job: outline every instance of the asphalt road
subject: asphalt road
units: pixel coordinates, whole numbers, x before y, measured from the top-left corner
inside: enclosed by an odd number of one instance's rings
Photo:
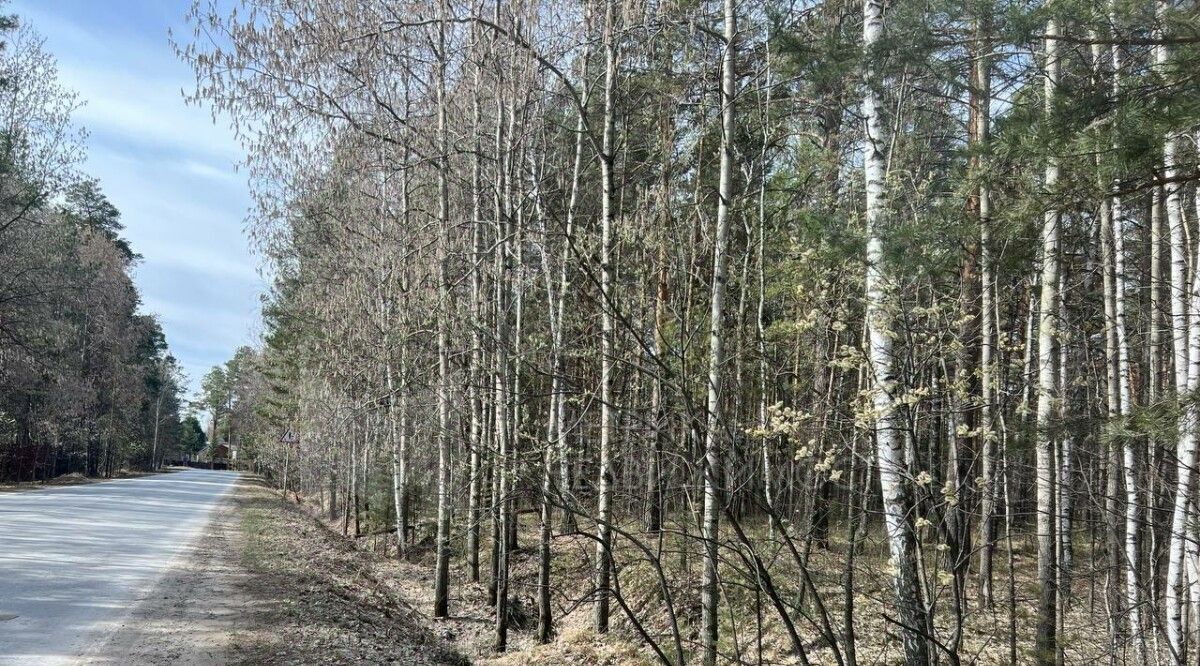
[[[117,627],[208,522],[213,509],[238,480],[237,472],[189,470],[167,474],[85,485],[0,494],[0,664],[73,664],[98,648]]]

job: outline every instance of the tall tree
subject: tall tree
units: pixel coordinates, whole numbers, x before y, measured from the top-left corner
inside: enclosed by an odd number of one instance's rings
[[[911,511],[913,504],[908,484],[904,442],[894,397],[901,389],[894,370],[893,333],[890,311],[883,234],[888,217],[887,184],[888,140],[884,133],[880,92],[885,85],[881,67],[885,19],[883,3],[878,0],[863,0],[864,89],[862,107],[865,128],[863,150],[866,238],[866,319],[868,359],[872,375],[872,413],[878,471],[883,503],[893,582],[906,661],[910,664],[927,664],[930,658],[928,643],[929,626],[919,574],[916,535]]]
[[[1037,503],[1038,584],[1040,590],[1038,608],[1036,658],[1039,664],[1054,664],[1057,660],[1057,579],[1055,501],[1057,470],[1052,426],[1055,413],[1056,383],[1054,346],[1059,324],[1058,309],[1060,213],[1052,202],[1059,179],[1058,158],[1051,154],[1045,161],[1043,188],[1048,198],[1041,231],[1041,260],[1039,318],[1037,342],[1036,476]],[[1060,73],[1058,20],[1052,16],[1046,22],[1042,59],[1043,95],[1043,121],[1048,129],[1056,115]]]
[[[724,363],[725,319],[724,303],[727,277],[729,221],[734,194],[733,175],[734,164],[737,27],[734,0],[723,0],[724,36],[720,91],[721,128],[718,205],[715,223],[709,325],[709,359],[707,383],[707,423],[704,453],[704,518],[702,535],[705,545],[705,562],[703,582],[703,629],[704,663],[708,666],[716,665],[718,657],[719,600],[720,596],[718,568],[719,517],[723,500],[721,491],[722,447],[724,424],[721,383],[722,367]]]

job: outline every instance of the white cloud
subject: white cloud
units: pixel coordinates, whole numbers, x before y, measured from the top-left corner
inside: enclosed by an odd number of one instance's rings
[[[236,171],[222,169],[211,164],[189,159],[187,159],[177,166],[186,173],[197,176],[227,183],[232,183],[244,181]]]
[[[214,123],[210,111],[185,104],[178,79],[156,76],[139,76],[129,72],[113,73],[107,69],[69,62],[62,67],[61,78],[66,85],[78,91],[87,103],[76,116],[94,134],[108,134],[127,139],[136,145],[156,151],[170,150],[182,153],[222,158],[231,164],[242,156],[241,149],[228,128]]]

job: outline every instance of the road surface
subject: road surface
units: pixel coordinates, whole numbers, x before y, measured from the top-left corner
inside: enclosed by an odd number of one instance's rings
[[[231,472],[188,470],[168,474],[85,485],[0,494],[0,664],[71,664],[79,662],[104,643],[171,564],[203,530],[215,506],[235,484],[239,474]]]

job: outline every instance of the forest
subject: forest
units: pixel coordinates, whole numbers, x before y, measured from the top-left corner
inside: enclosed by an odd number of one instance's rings
[[[1200,152],[1200,20],[1194,0],[511,0],[244,0],[237,10],[198,0],[173,47],[197,76],[187,98],[234,123],[255,199],[247,229],[272,284],[263,307],[264,338],[205,379],[205,401],[244,461],[360,544],[428,567],[428,616],[450,619],[473,589],[487,594],[492,651],[520,651],[571,638],[630,646],[639,663],[1189,664],[1200,654],[1200,513],[1195,476],[1200,411]]]
[[[111,477],[124,470],[151,470],[195,443],[198,425],[193,416],[186,429],[181,421],[183,377],[156,316],[144,312],[132,275],[140,257],[122,235],[120,212],[103,193],[98,182],[82,172],[87,134],[72,118],[84,101],[59,82],[57,63],[34,27],[23,24],[16,15],[0,17],[0,482],[39,482],[65,475]]]

